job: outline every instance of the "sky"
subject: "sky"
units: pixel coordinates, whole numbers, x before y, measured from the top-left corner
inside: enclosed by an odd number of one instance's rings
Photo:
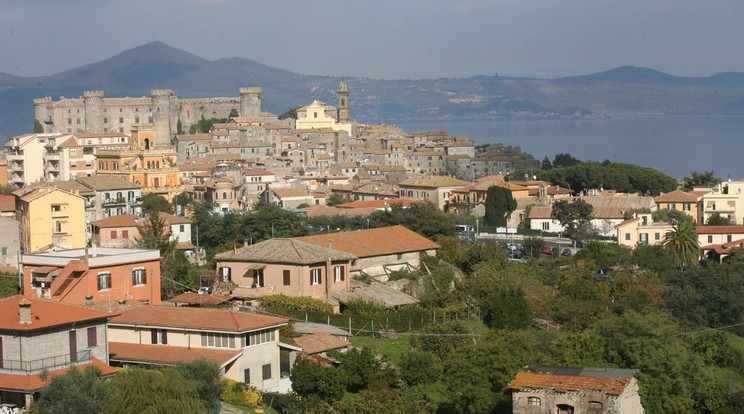
[[[648,67],[679,76],[708,76],[727,71],[744,72],[744,24],[744,0],[317,0],[307,1],[267,0],[0,0],[0,71],[19,76],[49,75],[105,59],[126,50],[157,40],[207,59],[241,57],[300,74],[389,79],[410,79],[499,75],[546,78],[594,73],[625,65]]]

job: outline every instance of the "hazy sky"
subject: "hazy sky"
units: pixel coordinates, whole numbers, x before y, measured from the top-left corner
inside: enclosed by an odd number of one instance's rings
[[[709,76],[722,71],[744,71],[744,0],[313,0],[307,1],[259,0],[0,0],[0,72],[24,76],[46,75],[92,63],[156,39],[204,58],[242,57],[301,74],[393,78],[465,77],[482,73],[548,78],[597,72],[623,65],[646,66],[676,75]]]

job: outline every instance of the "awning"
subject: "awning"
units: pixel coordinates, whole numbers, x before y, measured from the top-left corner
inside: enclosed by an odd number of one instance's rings
[[[247,267],[248,270],[255,270],[264,269],[266,266],[266,264],[252,264]]]
[[[32,276],[34,281],[43,282],[52,282],[53,279],[57,274],[58,267],[44,266],[31,270]]]

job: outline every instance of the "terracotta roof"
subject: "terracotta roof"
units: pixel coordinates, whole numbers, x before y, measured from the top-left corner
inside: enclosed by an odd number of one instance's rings
[[[42,380],[39,373],[25,374],[0,373],[0,390],[31,392],[39,390],[42,388],[55,376],[63,374],[73,368],[83,370],[89,366],[95,366],[100,370],[102,376],[109,376],[115,374],[116,370],[97,358],[93,357],[90,363],[80,364],[73,367],[66,367],[61,369],[48,371],[48,376],[46,381]]]
[[[278,263],[309,264],[325,262],[329,255],[332,261],[344,261],[356,259],[355,255],[336,249],[328,249],[327,245],[327,240],[322,246],[297,239],[274,238],[253,245],[241,247],[235,251],[228,251],[215,255],[214,258],[219,260],[238,261],[246,261],[266,263]]]
[[[0,195],[0,211],[3,212],[8,212],[15,211],[15,196],[13,195]]]
[[[97,191],[111,190],[140,189],[142,185],[112,177],[104,176],[92,176],[90,177],[80,177],[76,180],[78,181],[87,187]]]
[[[699,196],[691,194],[687,192],[680,190],[676,190],[671,192],[659,195],[653,199],[657,203],[679,202],[686,203],[695,203],[699,200]]]
[[[384,207],[390,205],[396,204],[400,204],[404,206],[408,206],[419,201],[416,200],[395,198],[393,199],[367,200],[361,201],[356,201],[347,203],[339,204],[335,207],[348,209],[365,208],[373,207],[374,208]]]
[[[345,251],[359,258],[370,257],[425,250],[438,249],[439,245],[401,225],[393,226],[358,231],[335,233],[301,237],[295,239],[303,242],[310,243],[320,246],[327,246],[330,239],[334,249]]]
[[[184,347],[165,345],[160,345],[138,344],[115,342],[109,342],[109,358],[114,361],[125,362],[153,363],[167,365],[173,365],[180,361],[187,362],[202,358],[213,361],[222,367],[242,355],[243,350]]]
[[[723,225],[719,226],[697,226],[696,229],[698,235],[705,234],[744,234],[744,226],[728,225]]]
[[[211,308],[176,307],[164,306],[140,306],[124,310],[109,322],[109,326],[122,325],[155,326],[162,327],[174,327],[184,329],[197,329],[219,331],[241,332],[254,330],[287,324],[287,319],[244,312],[239,312],[230,310]]]
[[[373,213],[378,210],[372,207],[368,208],[343,208],[331,207],[323,205],[315,205],[317,206],[312,206],[306,209],[308,217],[333,216],[339,215],[348,216],[365,216]]]
[[[307,190],[303,188],[278,188],[273,190],[276,195],[281,198],[292,197],[299,197],[310,196]]]
[[[441,176],[428,176],[424,177],[411,177],[399,183],[399,186],[420,187],[459,187],[467,185],[468,183],[451,177]]]
[[[533,365],[523,368],[507,386],[508,389],[516,390],[529,389],[550,389],[560,391],[569,391],[590,390],[601,391],[613,395],[619,395],[623,393],[626,387],[635,374],[636,370],[608,368],[595,368],[567,367],[540,365]]]
[[[294,338],[294,342],[299,346],[303,348],[303,352],[307,354],[315,354],[347,347],[351,345],[349,342],[336,336],[324,332],[322,333],[317,333]]]
[[[186,292],[170,299],[169,302],[178,303],[190,304],[195,305],[219,305],[224,304],[229,302],[232,298],[231,296],[209,295],[205,294],[200,294],[192,292]]]
[[[136,227],[137,225],[136,219],[140,219],[138,215],[129,214],[125,215],[119,215],[106,218],[97,221],[91,222],[92,226],[100,228]]]
[[[159,212],[159,215],[166,225],[191,224],[191,220],[185,217],[177,216],[169,213]]]
[[[114,314],[81,306],[71,305],[43,299],[25,298],[20,294],[0,299],[0,330],[11,331],[21,331],[25,332],[76,323],[83,321],[111,318]],[[32,323],[26,324],[20,324],[20,310],[19,305],[23,300],[31,304]]]
[[[272,172],[262,168],[252,168],[254,169],[249,169],[244,171],[243,174],[245,176],[259,176],[270,175],[274,175],[276,174]]]

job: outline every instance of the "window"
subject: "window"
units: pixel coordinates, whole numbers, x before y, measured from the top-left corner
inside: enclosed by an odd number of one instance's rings
[[[97,328],[95,327],[91,327],[87,328],[87,346],[88,348],[92,348],[97,346]]]
[[[70,153],[72,156],[76,156],[77,152],[77,150],[76,149],[72,149],[71,148]]]
[[[4,247],[0,248],[0,253],[4,256],[6,256],[8,252],[8,248],[7,247]]]
[[[676,210],[676,206],[675,203],[668,203],[667,208],[670,210]]]
[[[283,285],[288,286],[292,285],[291,284],[290,270],[283,270]]]
[[[250,384],[250,369],[244,369],[244,383],[246,384]]]
[[[631,240],[631,235],[630,233],[626,233],[625,236],[625,240],[627,241]]]
[[[163,329],[151,329],[151,343],[154,344],[161,344],[166,345],[167,343],[167,330]]]
[[[550,229],[549,228],[550,223],[548,222],[543,222],[542,225],[542,230],[546,231]]]
[[[276,338],[274,329],[266,329],[263,330],[247,333],[244,336],[242,340],[242,345],[243,347],[259,345],[264,343],[273,342]]]
[[[142,285],[146,284],[146,273],[145,269],[141,268],[139,269],[134,269],[132,273],[132,285]]]
[[[707,242],[709,243],[713,243],[713,237],[712,235],[708,235],[707,238]]]
[[[121,125],[124,121],[124,118],[122,117],[119,118],[119,122]]]
[[[588,408],[587,413],[592,414],[599,414],[603,412],[603,404],[600,402],[594,401],[590,401],[588,404]]]
[[[253,286],[256,287],[264,287],[264,269],[254,269],[254,279]]]
[[[660,240],[660,233],[658,232],[656,232],[654,236],[655,240]]]
[[[231,281],[231,268],[227,267],[221,267],[219,273],[223,282],[227,282]]]
[[[205,332],[201,334],[201,343],[202,347],[227,348],[235,348],[235,336],[230,334],[220,333]]]
[[[128,230],[122,230],[122,238],[124,239],[128,239]]]
[[[541,404],[541,399],[537,397],[528,397],[528,405],[533,406],[540,406]]]
[[[117,239],[117,232],[116,230],[112,230],[111,233],[111,239]]]
[[[108,123],[108,118],[106,117],[103,118],[103,123],[106,124]]]
[[[310,275],[311,277],[311,285],[317,285],[321,283],[320,270],[320,269],[315,268],[317,269],[311,269]]]
[[[689,211],[691,210],[690,203],[684,203],[683,206],[683,211]]]
[[[98,276],[97,281],[98,289],[99,291],[103,290],[107,290],[111,288],[111,274],[107,272],[108,273],[99,273]]]
[[[180,232],[184,232],[185,230],[185,225],[181,224],[180,226],[179,224],[179,230]]]
[[[334,269],[334,278],[335,282],[345,281],[344,280],[344,271],[343,266],[335,266]]]
[[[266,364],[262,366],[262,378],[264,381],[272,378],[272,373],[271,364]]]
[[[732,242],[732,235],[727,235],[727,242]]]

